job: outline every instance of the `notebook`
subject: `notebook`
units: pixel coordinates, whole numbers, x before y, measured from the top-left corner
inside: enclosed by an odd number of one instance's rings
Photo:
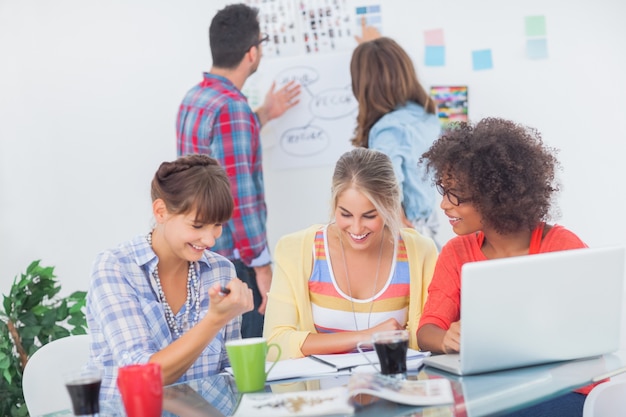
[[[621,247],[579,249],[470,263],[463,265],[461,273],[461,329],[460,354],[438,355],[426,358],[423,364],[459,375],[467,375],[594,356],[617,351],[620,341],[620,328],[624,282],[625,249]]]

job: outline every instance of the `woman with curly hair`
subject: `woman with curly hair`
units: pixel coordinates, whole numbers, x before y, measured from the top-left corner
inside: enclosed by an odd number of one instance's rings
[[[489,117],[473,125],[462,122],[441,136],[421,158],[435,182],[442,199],[440,204],[457,236],[449,241],[442,249],[438,259],[417,333],[418,343],[421,349],[437,353],[454,353],[460,350],[460,277],[462,264],[471,262],[588,247],[579,237],[562,226],[544,223],[549,217],[551,205],[558,187],[554,173],[559,166],[554,149],[545,146],[538,131],[507,120]],[[559,416],[580,415],[588,388],[521,412],[536,416],[559,407]]]

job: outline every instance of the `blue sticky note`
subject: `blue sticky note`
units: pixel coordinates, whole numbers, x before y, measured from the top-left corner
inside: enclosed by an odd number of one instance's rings
[[[367,7],[357,7],[356,9],[356,13],[357,15],[366,14],[367,12]]]
[[[548,59],[547,42],[547,38],[538,38],[536,39],[528,39],[526,47],[527,53],[527,57],[530,59]]]
[[[424,61],[426,66],[445,66],[445,46],[425,46],[425,56]]]
[[[486,49],[484,50],[480,50],[472,51],[473,70],[477,71],[478,70],[492,69],[493,67],[492,54],[490,49]]]
[[[368,15],[366,18],[366,24],[371,26],[375,26],[380,24],[382,22],[382,18],[381,15]]]

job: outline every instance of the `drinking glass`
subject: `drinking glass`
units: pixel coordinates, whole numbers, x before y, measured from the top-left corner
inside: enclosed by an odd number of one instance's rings
[[[118,370],[117,384],[120,392],[126,413],[127,417],[158,417],[162,415],[163,399],[163,386],[161,366],[157,363],[148,363],[144,364],[134,364],[121,367]]]
[[[72,402],[73,412],[74,416],[98,416],[100,411],[99,402],[99,395],[101,383],[101,371],[95,367],[84,367],[84,368],[71,371],[64,374],[64,378],[65,384]]]
[[[395,378],[406,378],[407,368],[408,332],[405,330],[397,330],[373,333],[371,341],[359,342],[357,345],[357,349],[364,354],[363,349],[363,345],[373,345],[379,359],[380,373],[387,376]],[[368,361],[376,368],[367,355],[365,355]]]

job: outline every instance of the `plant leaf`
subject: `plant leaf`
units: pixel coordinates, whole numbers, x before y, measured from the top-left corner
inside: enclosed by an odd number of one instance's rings
[[[4,379],[8,382],[9,385],[13,384],[12,383],[12,376],[9,370],[10,369],[4,369],[3,374]]]
[[[28,326],[21,328],[19,331],[21,337],[22,337],[23,341],[25,341],[25,339],[33,339],[38,335],[42,328],[42,326]]]
[[[0,369],[6,369],[9,367],[10,363],[10,359],[5,353],[1,352],[0,353]]]

